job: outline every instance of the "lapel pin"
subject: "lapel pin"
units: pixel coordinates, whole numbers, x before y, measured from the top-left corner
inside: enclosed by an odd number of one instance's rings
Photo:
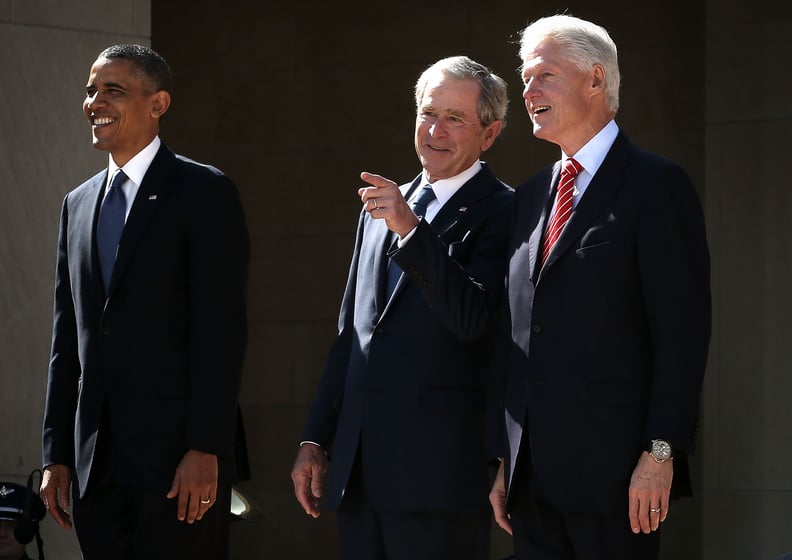
[[[464,206],[461,206],[458,211],[463,213],[468,211],[468,207]]]
[[[153,194],[148,197],[148,200],[155,200],[157,199],[157,195],[155,194]]]

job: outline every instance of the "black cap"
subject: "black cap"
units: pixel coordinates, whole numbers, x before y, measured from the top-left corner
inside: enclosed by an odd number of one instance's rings
[[[0,482],[0,519],[9,520],[14,520],[24,518],[37,522],[41,521],[46,515],[46,509],[43,501],[36,492],[21,485],[10,482]],[[27,513],[25,510],[26,506],[28,509]]]
[[[27,489],[21,485],[9,482],[0,482],[0,519],[9,520],[15,520],[21,518],[23,513]]]

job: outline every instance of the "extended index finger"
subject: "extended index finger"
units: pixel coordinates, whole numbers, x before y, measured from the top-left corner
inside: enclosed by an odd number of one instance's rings
[[[380,175],[367,172],[363,172],[359,175],[363,181],[373,186],[381,188],[391,186],[397,186],[397,183],[384,177]]]

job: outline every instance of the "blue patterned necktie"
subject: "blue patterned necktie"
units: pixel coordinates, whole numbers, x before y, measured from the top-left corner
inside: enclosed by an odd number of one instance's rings
[[[421,218],[425,216],[429,203],[437,198],[430,184],[425,184],[417,197],[411,205],[414,213]],[[387,288],[387,299],[389,300],[402,273],[402,269],[397,264],[391,260],[388,267]]]
[[[436,196],[430,184],[426,184],[421,190],[418,196],[412,204],[412,208],[415,214],[420,217],[425,216],[428,205],[431,201],[436,199]]]
[[[126,174],[119,168],[113,178],[109,189],[102,203],[97,226],[97,244],[103,283],[106,292],[108,291],[119,242],[124,227],[126,214],[126,199],[121,186],[127,179]]]

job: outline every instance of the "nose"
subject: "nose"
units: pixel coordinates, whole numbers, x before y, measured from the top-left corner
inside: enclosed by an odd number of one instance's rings
[[[539,92],[538,92],[536,87],[534,87],[535,83],[532,79],[528,81],[524,82],[523,92],[522,93],[522,97],[527,100],[533,98],[537,96]]]
[[[103,98],[99,93],[101,92],[97,91],[93,93],[87,93],[84,102],[84,106],[89,109],[93,109],[95,106],[100,104]]]
[[[443,124],[443,119],[437,116],[432,123],[429,128],[429,132],[431,136],[436,137],[441,136],[447,133],[447,128],[445,124]]]

